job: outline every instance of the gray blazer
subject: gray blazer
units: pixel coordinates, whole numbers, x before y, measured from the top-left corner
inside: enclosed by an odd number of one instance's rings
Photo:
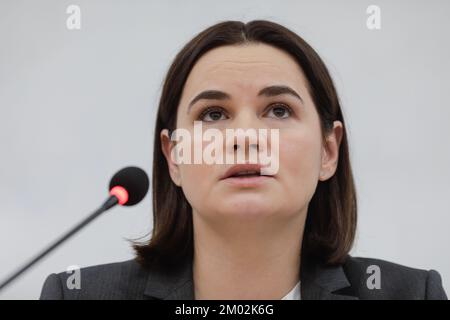
[[[439,273],[433,270],[427,271],[408,267],[377,259],[352,257],[348,256],[347,261],[341,265],[331,267],[322,265],[311,260],[302,263],[300,270],[301,294],[301,299],[333,299],[337,300],[362,299],[447,299]],[[88,267],[80,269],[80,289],[69,289],[67,283],[69,273],[50,274],[45,281],[41,294],[40,299],[133,299],[190,300],[194,299],[192,268],[192,261],[187,261],[176,270],[170,273],[156,268],[143,268],[134,260]],[[379,267],[377,274],[380,281],[376,282],[373,268]]]

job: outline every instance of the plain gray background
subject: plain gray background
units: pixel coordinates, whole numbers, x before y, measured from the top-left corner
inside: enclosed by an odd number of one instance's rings
[[[97,207],[105,197],[110,176],[118,169],[128,165],[138,165],[151,173],[154,119],[164,75],[178,50],[197,33],[218,21],[265,19],[280,23],[298,33],[316,49],[331,71],[339,92],[346,120],[359,203],[359,231],[352,255],[381,258],[417,268],[436,269],[442,274],[445,289],[450,292],[450,211],[447,206],[450,195],[450,149],[448,141],[450,136],[448,99],[450,66],[450,1],[243,1],[34,1],[0,0],[0,279],[4,279],[12,271]],[[65,271],[69,265],[85,266],[132,259],[132,251],[126,239],[145,236],[152,228],[151,199],[148,195],[141,204],[130,208],[116,208],[98,219],[1,293],[0,299],[37,299],[44,280],[49,273]],[[66,9],[71,3],[81,7],[81,30],[69,31],[66,27]],[[381,30],[368,30],[366,8],[372,3],[381,7]]]

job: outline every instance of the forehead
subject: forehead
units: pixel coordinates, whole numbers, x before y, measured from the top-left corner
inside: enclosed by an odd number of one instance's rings
[[[265,44],[248,44],[250,45],[226,46],[219,47],[209,51],[200,58],[192,69],[186,81],[182,97],[187,98],[203,90],[210,89],[228,89],[232,95],[233,90],[244,90],[247,92],[255,92],[264,86],[276,84],[281,85],[287,85],[302,92],[306,85],[305,77],[300,67],[294,59],[289,54],[278,48]]]

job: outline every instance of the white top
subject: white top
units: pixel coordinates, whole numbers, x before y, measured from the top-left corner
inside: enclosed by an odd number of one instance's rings
[[[300,284],[300,280],[291,291],[280,300],[301,300],[301,295]]]

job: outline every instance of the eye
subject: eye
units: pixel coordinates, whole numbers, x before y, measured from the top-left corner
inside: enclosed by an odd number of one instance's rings
[[[217,107],[207,107],[206,109],[202,111],[198,118],[198,120],[204,121],[207,122],[211,122],[216,121],[223,120],[227,119],[225,114],[223,110],[221,108]]]
[[[266,114],[271,118],[282,119],[289,117],[292,113],[292,109],[286,105],[282,104],[275,104],[271,106]]]

